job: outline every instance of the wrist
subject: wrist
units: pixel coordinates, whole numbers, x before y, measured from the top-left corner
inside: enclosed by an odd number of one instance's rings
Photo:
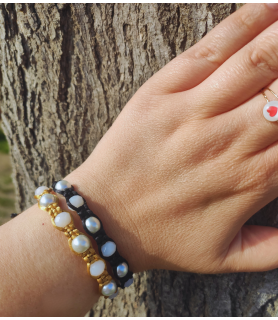
[[[136,272],[147,270],[149,268],[144,249],[141,243],[141,238],[138,230],[132,218],[132,211],[130,203],[123,203],[111,188],[110,182],[100,171],[89,169],[84,163],[83,165],[64,178],[73,185],[75,190],[86,200],[88,206],[101,220],[105,231],[108,236],[113,239],[121,256],[128,261],[131,271]],[[80,230],[84,230],[81,226]]]

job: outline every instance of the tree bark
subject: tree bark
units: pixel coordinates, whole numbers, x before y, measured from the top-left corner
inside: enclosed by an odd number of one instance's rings
[[[49,185],[55,179],[61,178],[80,165],[89,155],[116,118],[126,103],[144,82],[173,58],[194,44],[223,19],[237,9],[237,4],[70,4],[0,4],[0,69],[1,95],[0,104],[4,130],[10,145],[13,168],[13,178],[16,189],[18,210],[23,210],[33,204],[33,191],[39,184]],[[221,275],[205,275],[163,271],[152,271],[137,275],[134,286],[125,290],[113,301],[101,299],[92,311],[92,315],[105,316],[271,316],[278,316],[278,271]],[[277,201],[273,201],[253,217],[251,222],[256,224],[277,226]]]

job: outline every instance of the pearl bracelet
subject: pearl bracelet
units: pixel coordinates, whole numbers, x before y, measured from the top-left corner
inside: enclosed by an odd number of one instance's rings
[[[113,299],[118,294],[117,285],[116,283],[108,273],[105,261],[96,253],[92,246],[90,239],[75,227],[72,216],[69,212],[62,211],[59,205],[59,200],[57,196],[51,193],[53,189],[43,186],[36,189],[34,198],[38,200],[38,205],[40,209],[46,211],[50,214],[52,223],[55,228],[61,231],[63,231],[68,238],[69,247],[75,254],[82,257],[87,264],[87,271],[91,277],[97,280],[99,284],[99,290],[100,294],[107,298]]]
[[[112,239],[107,236],[103,228],[102,224],[100,220],[88,207],[86,202],[74,189],[72,185],[68,182],[64,180],[55,181],[52,186],[54,192],[58,193],[65,197],[68,207],[73,210],[77,212],[82,222],[84,229],[86,233],[92,236],[96,242],[98,246],[99,252],[101,258],[109,262],[112,268],[115,277],[117,281],[118,286],[122,288],[129,287],[133,282],[133,273],[129,269],[128,263],[125,259],[121,257],[117,250],[116,245]]]

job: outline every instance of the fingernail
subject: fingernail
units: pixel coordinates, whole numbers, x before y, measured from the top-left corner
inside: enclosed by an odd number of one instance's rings
[[[272,10],[277,10],[278,8],[278,3],[267,3],[266,5]]]

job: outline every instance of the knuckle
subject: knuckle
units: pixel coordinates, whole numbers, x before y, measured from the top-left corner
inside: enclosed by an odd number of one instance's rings
[[[254,24],[257,23],[258,20],[260,15],[261,15],[261,10],[257,10],[257,7],[248,7],[248,11],[244,6],[241,10],[238,11],[234,18],[235,19],[234,21],[236,28],[241,30],[247,31],[253,33],[254,31]]]
[[[250,55],[249,54],[251,64],[255,67],[265,72],[271,72],[277,74],[278,72],[278,51],[277,44],[275,38],[278,35],[270,34],[258,40],[257,40],[253,49]]]
[[[198,59],[204,59],[216,65],[216,67],[218,67],[222,64],[223,60],[223,58],[221,53],[218,49],[217,51],[217,46],[213,45],[213,42],[209,43],[211,44],[204,45],[200,45],[196,51],[195,56]]]

